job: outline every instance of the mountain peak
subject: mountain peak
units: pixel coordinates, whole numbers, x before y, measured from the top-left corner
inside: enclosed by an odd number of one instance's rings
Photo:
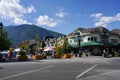
[[[6,31],[8,31],[8,35],[9,33],[8,38],[14,39],[13,40],[13,46],[19,45],[22,41],[26,40],[30,40],[35,38],[35,36],[39,34],[41,39],[42,39],[46,36],[51,36],[55,38],[59,37],[60,36],[65,35],[63,34],[62,34],[49,30],[46,29],[38,26],[36,25],[22,24],[23,25],[13,26],[9,26],[5,27]]]

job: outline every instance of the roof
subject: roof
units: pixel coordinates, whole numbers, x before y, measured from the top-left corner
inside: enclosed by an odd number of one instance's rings
[[[78,30],[84,33],[93,33],[104,32],[104,31],[109,32],[106,28],[102,27],[96,27],[94,28],[85,28],[87,29],[83,28],[79,28]]]
[[[98,33],[102,33],[106,32],[112,35],[120,36],[120,30],[117,30],[117,32],[113,31],[110,31],[103,27],[97,27],[93,28],[79,28],[74,31],[67,36],[69,36],[76,32],[81,31],[79,32],[86,33],[94,33],[94,34]]]
[[[114,29],[110,31],[112,32],[111,33],[120,35],[120,29]]]

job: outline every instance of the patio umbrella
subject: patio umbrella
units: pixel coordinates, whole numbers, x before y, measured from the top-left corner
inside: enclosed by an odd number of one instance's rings
[[[19,48],[18,48],[13,51],[19,52],[22,50]]]
[[[53,49],[49,47],[44,50],[45,51],[52,51]]]

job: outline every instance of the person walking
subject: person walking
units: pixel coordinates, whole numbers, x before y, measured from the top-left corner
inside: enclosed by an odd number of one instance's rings
[[[52,56],[51,54],[52,58],[54,58],[54,54],[55,56],[54,51],[55,50],[50,51],[52,52]]]
[[[79,56],[80,58],[82,54],[82,50],[79,50]]]
[[[11,55],[8,57],[12,58],[13,57],[13,53],[11,49],[9,53]]]

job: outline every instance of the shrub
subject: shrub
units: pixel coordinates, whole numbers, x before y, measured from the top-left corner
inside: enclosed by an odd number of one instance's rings
[[[117,57],[119,56],[118,52],[114,51],[114,56]]]

